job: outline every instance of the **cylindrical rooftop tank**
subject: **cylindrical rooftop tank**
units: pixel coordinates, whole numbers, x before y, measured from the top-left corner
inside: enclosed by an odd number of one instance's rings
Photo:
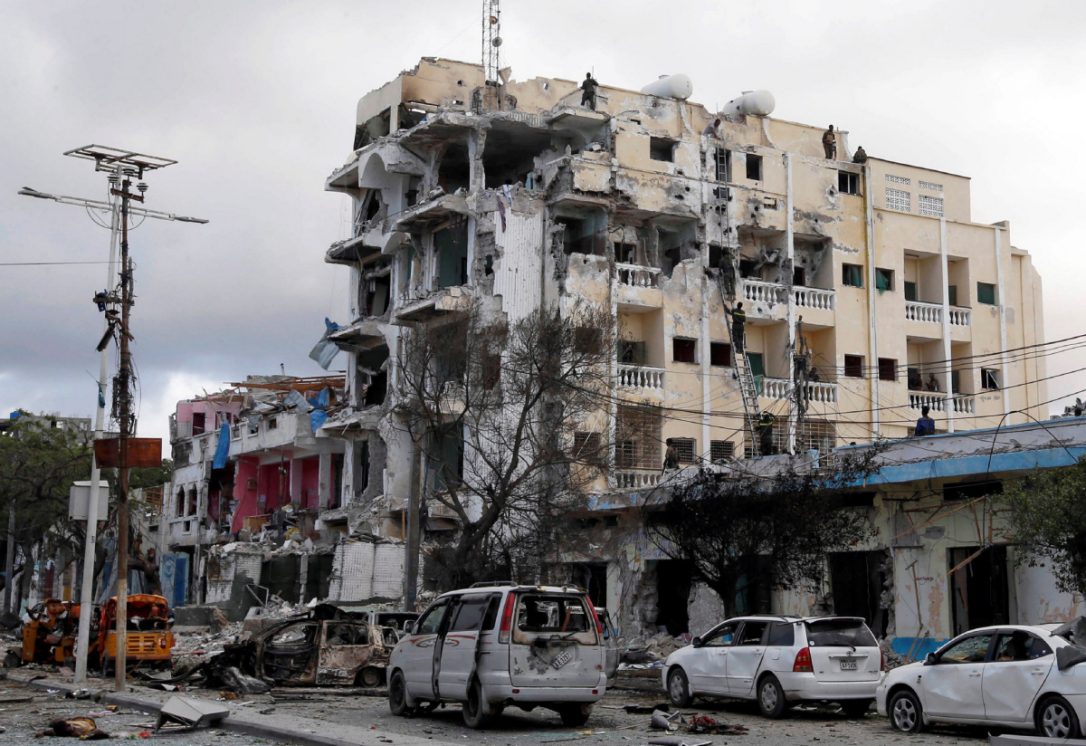
[[[722,109],[720,113],[726,116],[739,114],[743,115],[766,116],[770,115],[775,108],[775,99],[772,93],[766,90],[745,91],[741,96],[728,102]]]
[[[686,100],[692,95],[693,90],[690,78],[686,74],[664,75],[657,80],[643,87],[641,93],[653,96]]]

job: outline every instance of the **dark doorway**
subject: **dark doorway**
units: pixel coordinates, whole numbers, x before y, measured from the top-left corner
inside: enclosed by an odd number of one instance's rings
[[[881,608],[880,600],[886,577],[885,569],[887,556],[883,551],[836,552],[829,555],[830,576],[833,599],[833,610],[836,615],[863,617],[877,637],[885,636],[887,622],[885,609]]]
[[[331,576],[333,568],[334,554],[322,554],[320,555],[310,555],[307,559],[308,563],[306,579],[305,598],[301,601],[306,602],[313,599],[323,600],[328,597]]]
[[[591,563],[571,563],[569,567],[570,579],[574,584],[586,590],[595,607],[606,608],[607,592],[607,564],[602,562],[593,562]]]
[[[953,634],[958,635],[972,628],[1009,623],[1009,605],[1006,545],[998,545],[985,548],[974,546],[948,549],[948,570],[959,568],[950,574]]]
[[[655,562],[657,589],[657,627],[666,627],[669,635],[676,636],[689,632],[688,602],[690,594],[693,569],[691,563],[681,560],[663,560]]]

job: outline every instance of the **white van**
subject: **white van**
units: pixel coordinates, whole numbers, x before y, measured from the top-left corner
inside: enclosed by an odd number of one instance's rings
[[[557,711],[567,726],[582,726],[590,715],[592,704],[603,697],[606,689],[605,652],[601,623],[585,591],[573,586],[526,586],[485,583],[440,595],[407,630],[391,654],[388,670],[390,711],[401,716],[424,706],[431,710],[443,702],[461,702],[464,722],[471,728],[483,727],[509,704],[528,710],[541,706]]]

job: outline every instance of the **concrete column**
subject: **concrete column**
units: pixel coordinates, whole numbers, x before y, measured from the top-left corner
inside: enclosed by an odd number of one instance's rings
[[[951,372],[951,337],[949,319],[949,296],[948,245],[946,219],[940,217],[940,259],[942,294],[942,330],[943,352],[946,387],[946,394],[944,405],[948,432],[955,432],[954,414],[954,390]]]
[[[787,364],[789,369],[787,394],[789,403],[788,416],[787,449],[790,454],[795,454],[797,423],[799,412],[797,405],[794,355],[796,348],[796,313],[795,296],[793,290],[793,277],[784,277],[787,290]],[[786,258],[788,267],[794,271],[794,201],[792,159],[790,153],[784,153],[786,180]]]
[[[1000,381],[1003,410],[1006,424],[1010,424],[1011,404],[1009,390],[1012,384],[1011,375],[1011,369],[1007,356],[1008,343],[1007,338],[1007,324],[1005,294],[1005,270],[1003,258],[1003,232],[1002,227],[997,225],[994,229],[994,246],[995,264],[997,272],[997,298],[999,321],[1001,372],[1002,380]]]
[[[870,376],[872,430],[875,437],[881,436],[879,381],[878,372],[877,313],[875,303],[875,275],[876,247],[873,190],[870,165],[864,164],[864,192],[866,228],[867,296],[869,312],[869,353],[868,370],[874,372]]]
[[[334,480],[332,472],[333,454],[330,452],[323,452],[319,454],[318,467],[318,507],[322,510],[327,508],[331,503],[331,493]]]

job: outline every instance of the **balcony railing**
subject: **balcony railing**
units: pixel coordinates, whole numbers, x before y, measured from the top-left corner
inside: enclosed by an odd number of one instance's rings
[[[665,370],[658,368],[620,364],[618,367],[619,387],[658,392],[663,390]]]
[[[615,486],[620,489],[642,489],[655,487],[658,483],[660,479],[661,473],[656,470],[638,469],[636,470],[617,470],[613,472]]]
[[[627,286],[654,288],[658,287],[658,280],[661,272],[659,268],[620,263],[616,263],[616,273],[619,284]]]
[[[929,323],[942,323],[942,305],[915,301],[906,301],[905,306],[905,314],[907,320]]]
[[[787,289],[784,285],[747,278],[743,278],[742,283],[742,290],[744,298],[749,301],[756,303],[760,302],[772,304],[781,304],[787,302]]]
[[[787,302],[789,288],[783,284],[767,282],[748,278],[743,278],[742,283],[742,292],[744,299],[753,303],[783,304]],[[831,290],[801,286],[792,286],[791,292],[797,306],[805,308],[831,310],[835,309],[835,292]]]
[[[949,410],[957,414],[975,414],[975,397],[971,395],[959,394],[952,396],[940,393],[909,393],[909,405],[911,409],[920,410],[926,405],[933,412],[945,412]]]
[[[807,402],[837,403],[837,383],[821,382],[807,382],[804,386]],[[764,378],[760,395],[775,400],[783,400],[788,398],[790,382],[786,379],[770,378]]]
[[[969,308],[951,307],[949,309],[949,324],[956,326],[969,326],[971,323],[971,312]]]
[[[794,286],[792,290],[796,305],[801,307],[817,309],[833,310],[835,306],[835,295],[834,291],[817,288],[813,288],[801,286]]]

